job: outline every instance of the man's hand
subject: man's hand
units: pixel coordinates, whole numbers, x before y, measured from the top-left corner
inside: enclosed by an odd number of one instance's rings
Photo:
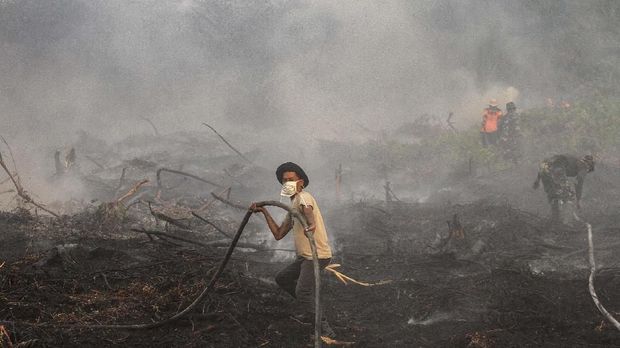
[[[291,229],[292,225],[290,219],[286,219],[280,226],[274,220],[270,214],[267,208],[263,207],[257,207],[256,203],[252,203],[248,209],[248,211],[255,213],[263,213],[268,226],[273,235],[276,240],[282,239]]]
[[[313,225],[310,225],[303,230],[306,232],[314,233],[316,229],[316,225],[312,224]]]
[[[256,203],[252,203],[250,207],[249,206],[249,210],[253,212],[253,213],[257,213],[261,212],[263,213],[265,212],[265,208],[263,207],[258,207],[257,208]]]

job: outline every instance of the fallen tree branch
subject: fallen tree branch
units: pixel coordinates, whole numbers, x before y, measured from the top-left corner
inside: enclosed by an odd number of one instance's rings
[[[202,206],[195,210],[197,211],[201,211],[205,210],[212,204],[217,200],[215,199],[213,199],[208,201]],[[221,191],[217,194],[218,196],[222,194],[227,192],[230,193],[231,189],[231,187],[228,187]]]
[[[25,201],[23,202],[29,203],[50,214],[56,217],[60,217],[58,214],[46,208],[32,199],[17,180],[16,180],[7,167],[0,152],[0,165],[5,171],[9,176],[10,179],[13,183],[17,191],[17,194]]]
[[[161,182],[161,172],[163,171],[189,177],[202,182],[213,185],[219,188],[222,188],[223,186],[213,182],[188,173],[176,170],[165,168],[159,168],[156,173],[157,185],[158,189],[164,188]]]
[[[236,204],[219,196],[212,192],[211,195],[217,200],[230,206],[240,210],[245,210],[248,208],[241,206],[243,205]]]
[[[157,219],[162,220],[180,228],[187,230],[190,230],[190,227],[180,222],[176,219],[174,219],[160,212],[157,212],[152,209],[151,202],[148,202],[148,207],[152,215]]]
[[[0,185],[1,185],[11,180],[10,176],[6,178],[1,181],[0,180]],[[14,171],[12,175],[15,177],[17,176],[17,173],[15,172]]]
[[[260,244],[248,243],[241,242],[236,245],[241,248],[253,249],[257,251],[265,252],[278,251],[290,252],[293,253],[297,251],[295,249],[277,248],[269,248],[265,247]],[[206,243],[210,247],[226,247],[231,243],[227,240],[221,240],[219,241],[214,241]]]
[[[122,196],[117,199],[116,199],[115,203],[120,204],[118,203],[122,204],[122,201],[126,199],[136,193],[140,187],[149,182],[149,180],[147,179],[142,179],[144,180],[138,182],[126,193]]]
[[[168,238],[181,241],[187,243],[198,245],[203,247],[207,247],[208,245],[204,243],[176,236],[163,232],[159,231],[147,230],[143,229],[131,228],[130,230],[134,232],[144,233],[150,235],[158,236],[158,237],[162,236]]]
[[[344,341],[340,341],[332,339],[329,337],[325,336],[321,336],[322,341],[326,344],[328,345],[343,346],[352,346],[356,344],[355,342]]]
[[[5,329],[4,325],[0,325],[0,347],[14,348],[13,347],[13,343],[12,345],[11,337],[7,330]]]
[[[122,187],[124,183],[125,175],[126,175],[127,167],[123,167],[122,170],[121,175],[119,179],[119,182],[116,188],[115,189],[115,194],[119,193],[118,192]]]
[[[159,238],[158,239],[170,245],[178,247],[180,247],[183,245],[170,241],[167,237],[160,235],[155,237]],[[151,238],[150,234],[149,237],[150,238]]]
[[[201,123],[211,129],[222,141],[238,155],[243,159],[249,163],[253,165],[255,165],[252,161],[247,158],[238,150],[233,146],[221,135],[216,131],[213,127],[206,123]]]
[[[231,242],[222,240],[214,241],[205,243],[177,236],[167,233],[161,231],[140,229],[136,228],[129,229],[134,232],[142,233],[154,236],[167,238],[191,244],[194,244],[203,247],[218,247],[229,246]],[[239,242],[236,246],[242,248],[254,249],[260,251],[282,251],[293,252],[296,250],[290,249],[273,249],[264,247],[263,245],[251,243]]]
[[[392,282],[391,280],[383,280],[376,283],[371,283],[358,281],[334,269],[341,266],[340,264],[330,264],[324,269],[330,272],[336,276],[343,284],[348,285],[348,281],[362,286],[369,287],[388,284]]]
[[[213,223],[205,218],[202,217],[196,213],[192,211],[191,214],[200,220],[206,223],[214,228],[221,234],[230,239],[232,239],[232,236],[231,236],[225,232],[223,230]]]
[[[14,169],[17,173],[17,167],[13,153],[11,146],[8,143],[5,138],[1,135],[0,134],[0,138],[6,146],[9,152]],[[17,182],[21,184],[18,176],[16,176],[17,178]]]

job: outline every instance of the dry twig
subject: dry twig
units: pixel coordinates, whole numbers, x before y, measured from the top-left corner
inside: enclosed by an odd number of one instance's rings
[[[172,235],[164,232],[158,231],[149,230],[133,228],[132,227],[131,231],[135,232],[144,233],[148,235],[155,235],[153,236],[168,238],[181,241],[184,242],[197,245],[204,247],[208,247],[208,245],[207,244]]]
[[[148,178],[138,182],[126,193],[122,196],[117,199],[116,199],[115,203],[118,204],[122,204],[122,201],[128,198],[137,192],[140,187],[149,182]]]
[[[17,171],[17,167],[13,153],[11,146],[8,143],[5,138],[1,135],[0,134],[0,138],[6,146],[9,152],[10,157],[14,167],[15,171]],[[16,174],[17,182],[20,183],[19,178]]]
[[[174,219],[160,212],[155,211],[152,209],[151,202],[148,202],[148,207],[151,213],[155,218],[169,223],[173,225],[183,229],[188,230],[190,229],[190,227],[180,222],[176,219]]]
[[[253,165],[255,165],[252,161],[247,158],[238,150],[233,146],[221,135],[216,131],[213,127],[206,123],[201,123],[211,129],[222,141],[238,155],[243,159],[249,163]]]
[[[228,200],[227,200],[212,192],[211,194],[215,199],[232,207],[236,208],[240,210],[245,210],[248,208],[238,204],[236,204]]]
[[[161,172],[165,171],[166,172],[172,173],[184,176],[189,177],[202,182],[213,185],[217,187],[223,187],[223,186],[208,180],[199,177],[182,171],[165,168],[159,168],[156,173],[157,183],[158,189],[164,188],[161,182]]]
[[[1,153],[0,154],[0,165],[5,171],[9,176],[10,179],[13,183],[17,191],[17,194],[25,201],[23,202],[29,203],[50,214],[55,217],[59,217],[58,214],[46,208],[40,204],[34,201],[29,195],[23,188],[19,182],[11,173],[3,160]]]
[[[12,344],[10,336],[8,332],[3,325],[0,325],[0,347],[2,347],[13,348],[13,344]]]
[[[11,180],[11,179],[12,178],[8,177],[6,178],[1,181],[0,180],[0,185],[1,185]],[[13,177],[16,177],[17,175],[18,174],[14,172],[12,173]]]
[[[127,169],[128,168],[124,167],[122,169],[121,175],[119,179],[119,182],[116,188],[115,189],[115,195],[121,189],[124,183],[125,179],[125,177]]]
[[[383,280],[376,283],[370,283],[358,281],[334,269],[341,266],[340,264],[330,264],[324,269],[329,272],[330,272],[336,276],[340,281],[346,285],[350,282],[363,286],[368,287],[388,284],[392,282],[391,280]]]
[[[207,202],[202,206],[195,210],[198,211],[202,211],[207,209],[212,203],[216,201],[216,199],[212,199],[214,200],[210,200]],[[231,187],[229,187],[225,189],[216,194],[218,196],[228,192],[228,195],[230,195]]]
[[[216,225],[210,221],[205,218],[201,217],[201,216],[194,212],[191,212],[191,214],[200,220],[206,223],[211,226],[217,231],[221,234],[230,239],[232,239],[232,237]]]

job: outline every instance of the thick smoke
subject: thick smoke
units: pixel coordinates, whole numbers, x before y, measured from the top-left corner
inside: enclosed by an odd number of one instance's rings
[[[151,119],[163,133],[198,129],[205,120],[228,134],[252,134],[239,146],[250,149],[257,140],[277,137],[282,143],[292,141],[311,147],[316,140],[365,140],[368,136],[362,129],[391,129],[424,113],[440,115],[455,112],[457,125],[464,128],[479,120],[480,111],[491,97],[503,102],[514,100],[520,105],[537,105],[547,98],[574,98],[613,86],[618,77],[618,19],[620,6],[614,1],[587,2],[572,0],[550,2],[478,1],[351,1],[168,1],[0,0],[0,118],[3,134],[13,145],[24,167],[49,171],[52,152],[76,141],[80,129],[112,142],[130,135],[152,132],[143,118]]]

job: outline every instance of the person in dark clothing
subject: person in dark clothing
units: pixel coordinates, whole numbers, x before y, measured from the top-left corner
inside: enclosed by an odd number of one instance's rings
[[[503,155],[505,159],[517,164],[520,157],[520,130],[517,110],[514,102],[510,102],[506,104],[507,113],[499,120],[500,144],[503,151]]]
[[[571,201],[575,201],[577,209],[580,209],[580,203],[585,176],[594,170],[594,160],[592,155],[586,155],[580,158],[570,155],[555,155],[542,161],[540,165],[537,177],[533,185],[533,189],[537,189],[542,181],[544,189],[551,207],[552,220],[555,221],[559,220],[559,204]],[[568,179],[570,177],[576,178],[574,189]]]

